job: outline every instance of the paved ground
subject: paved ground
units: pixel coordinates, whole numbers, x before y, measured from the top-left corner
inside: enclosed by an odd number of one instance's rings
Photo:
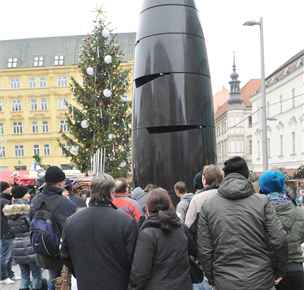
[[[3,290],[19,290],[20,286],[20,280],[16,281],[14,284],[8,285],[6,285],[0,284],[0,289]],[[13,270],[15,273],[15,275],[20,277],[20,271],[18,266],[14,266],[13,269]],[[44,277],[47,277],[47,273],[46,270],[43,274]]]

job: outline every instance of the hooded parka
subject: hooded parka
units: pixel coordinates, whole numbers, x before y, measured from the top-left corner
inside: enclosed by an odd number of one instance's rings
[[[217,290],[270,290],[274,285],[275,278],[284,276],[286,269],[288,252],[286,234],[276,214],[274,209],[266,197],[259,194],[254,193],[254,189],[248,179],[237,173],[233,173],[226,176],[216,195],[209,198],[203,204],[198,224],[198,247],[200,260],[210,284],[215,286]]]

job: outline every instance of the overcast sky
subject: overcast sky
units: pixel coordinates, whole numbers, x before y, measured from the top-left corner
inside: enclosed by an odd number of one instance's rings
[[[243,85],[251,78],[258,78],[260,74],[259,43],[258,28],[241,26],[243,22],[250,19],[257,19],[261,16],[264,16],[265,28],[266,69],[267,75],[295,54],[304,48],[304,38],[303,34],[304,20],[303,14],[304,0],[196,0],[199,11],[207,45],[214,93],[228,82],[231,71],[233,51],[236,51],[238,71]],[[89,33],[92,27],[93,11],[97,5],[102,4],[106,10],[115,30],[119,32],[125,32],[136,31],[139,11],[143,0],[53,0],[49,1],[43,0],[1,0],[0,15],[0,40],[8,39],[51,36],[84,34]]]

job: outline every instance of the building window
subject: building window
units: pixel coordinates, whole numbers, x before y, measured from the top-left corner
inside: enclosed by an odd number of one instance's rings
[[[292,108],[295,108],[296,104],[296,97],[295,90],[293,87],[292,92]]]
[[[292,155],[295,155],[296,153],[296,137],[295,132],[292,132]]]
[[[4,127],[3,123],[0,123],[0,136],[3,136],[4,134]]]
[[[67,77],[65,76],[59,76],[57,79],[57,87],[62,88],[66,88],[67,86]]]
[[[281,94],[279,98],[280,100],[279,99],[280,107],[280,113],[284,112],[283,111],[283,97]]]
[[[49,144],[45,144],[44,147],[44,154],[45,156],[49,156],[50,154],[50,145]]]
[[[33,66],[36,67],[42,67],[44,64],[44,57],[42,56],[35,56],[34,59]]]
[[[37,145],[33,145],[33,155],[35,156],[39,156],[40,154],[40,150],[39,145],[35,144]]]
[[[252,144],[252,140],[249,140],[248,143],[248,154],[251,155],[252,155],[252,151],[254,151],[252,149],[253,145]]]
[[[251,128],[252,128],[252,116],[249,116],[248,119],[248,127]]]
[[[14,122],[13,125],[13,133],[16,134],[22,134],[23,130],[23,126],[22,122]]]
[[[266,113],[266,117],[269,118],[270,116],[270,104],[271,103],[267,102]]]
[[[43,121],[42,126],[42,132],[44,133],[48,133],[49,129],[48,126],[48,122],[47,121]]]
[[[47,98],[42,98],[41,101],[41,110],[43,111],[47,111],[48,109],[48,102]]]
[[[55,56],[54,60],[54,64],[55,66],[64,65],[64,56],[60,55],[62,56]]]
[[[66,120],[61,120],[60,123],[60,131],[65,132],[69,131],[68,130],[68,124]]]
[[[30,78],[29,81],[29,87],[33,89],[34,88],[36,88],[36,82],[35,78]]]
[[[65,98],[62,98],[58,100],[58,109],[62,110],[66,110],[67,108],[67,102]]]
[[[38,123],[35,121],[33,121],[32,124],[32,133],[36,134],[37,132],[38,134],[39,130]]]
[[[16,68],[18,64],[18,58],[14,57],[10,57],[9,59],[8,57],[8,63],[7,67],[10,68]]]
[[[260,142],[258,139],[257,144],[257,158],[259,161],[261,154]]]
[[[270,144],[271,146],[271,141],[269,137],[267,140],[267,145],[268,147],[267,148],[269,158],[271,155],[271,148]]]
[[[37,98],[36,100],[36,98],[32,98],[31,101],[31,111],[34,112],[38,110]]]
[[[4,146],[0,146],[0,158],[4,158],[5,156],[5,147]]]
[[[16,78],[17,79],[11,79],[11,89],[19,89],[20,87],[20,80]]]
[[[20,112],[21,110],[21,101],[19,99],[15,99],[14,101],[13,99],[12,107],[12,111],[15,112]]]
[[[15,156],[18,157],[23,157],[24,155],[24,146],[22,145],[15,145]]]
[[[47,81],[45,77],[41,77],[40,80],[40,88],[46,88],[47,86]]]
[[[4,101],[0,100],[0,112],[3,112],[4,108],[3,107],[3,102]]]
[[[283,157],[284,151],[283,152],[284,148],[284,140],[283,135],[280,135],[280,157]]]

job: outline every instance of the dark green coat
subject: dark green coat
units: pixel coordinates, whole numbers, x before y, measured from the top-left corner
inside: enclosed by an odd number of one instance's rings
[[[297,207],[291,202],[284,204],[273,204],[276,210],[276,212],[284,228],[288,235],[287,237],[288,241],[288,263],[303,263],[304,261],[303,252],[301,246],[304,242],[304,208]]]

